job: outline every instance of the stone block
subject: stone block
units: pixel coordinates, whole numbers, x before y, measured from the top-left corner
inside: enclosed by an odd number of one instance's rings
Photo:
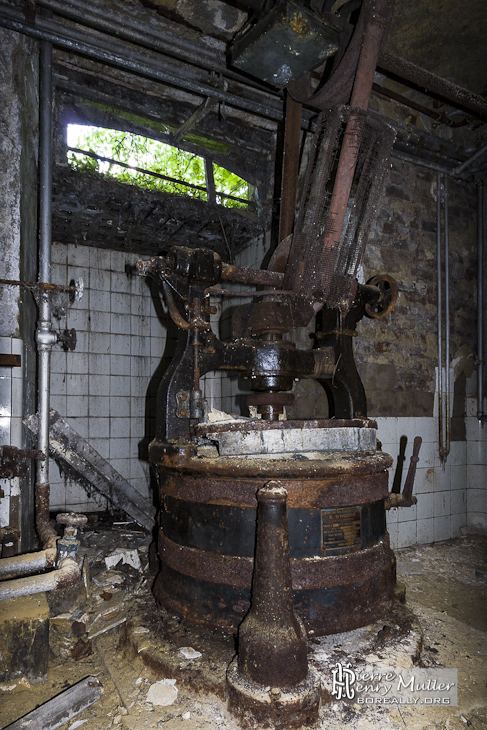
[[[32,683],[44,681],[47,677],[49,650],[49,609],[46,597],[43,593],[4,600],[0,602],[0,682],[10,682],[24,676]]]

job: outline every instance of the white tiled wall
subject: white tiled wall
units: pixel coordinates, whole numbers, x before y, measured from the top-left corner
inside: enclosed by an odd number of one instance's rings
[[[413,493],[417,496],[418,502],[414,507],[390,509],[387,515],[387,523],[393,547],[404,547],[409,545],[430,543],[457,537],[473,527],[485,531],[487,526],[487,427],[481,428],[475,415],[466,415],[467,441],[452,441],[450,453],[445,461],[440,460],[438,445],[438,423],[436,418],[378,418],[378,437],[382,443],[382,450],[393,457],[394,463],[390,473],[390,488],[397,464],[400,438],[405,435],[407,440],[401,490],[408,471],[414,437],[421,436],[423,440],[420,453]]]
[[[22,367],[0,367],[0,445],[11,445],[20,449],[23,447],[22,440],[23,369],[24,356],[22,339],[2,336],[0,340],[0,354],[12,354],[21,356]],[[0,488],[5,495],[0,500],[0,527],[10,526],[10,497],[20,496],[20,481],[18,477],[13,479],[0,479]]]
[[[75,327],[77,334],[77,346],[74,352],[65,352],[58,347],[52,353],[51,405],[125,478],[142,494],[147,496],[149,487],[148,464],[139,458],[139,445],[145,435],[146,398],[150,380],[159,364],[165,348],[166,329],[157,316],[146,281],[135,274],[128,275],[125,271],[126,264],[133,266],[138,259],[137,255],[82,246],[54,244],[52,252],[52,278],[55,283],[66,284],[81,277],[85,287],[83,298],[67,309],[67,315],[53,324],[60,329]],[[94,492],[90,497],[78,483],[63,478],[55,463],[50,461],[51,509],[88,511],[106,508],[105,500]]]

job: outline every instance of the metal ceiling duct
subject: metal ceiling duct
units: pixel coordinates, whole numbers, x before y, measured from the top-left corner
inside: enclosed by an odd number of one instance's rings
[[[260,79],[279,88],[283,88],[309,71],[319,66],[338,50],[339,44],[339,36],[343,29],[343,25],[338,18],[330,13],[317,14],[307,9],[293,0],[279,3],[234,42],[231,51],[232,65],[241,71]]]

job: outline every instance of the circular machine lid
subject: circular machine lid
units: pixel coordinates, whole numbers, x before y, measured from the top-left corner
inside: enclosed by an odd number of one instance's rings
[[[344,420],[284,421],[265,421],[261,419],[247,419],[220,423],[200,423],[196,428],[197,435],[218,443],[219,456],[267,455],[269,456],[302,453],[345,452],[366,452],[375,451],[377,447],[376,432],[377,424],[373,421],[365,419]]]

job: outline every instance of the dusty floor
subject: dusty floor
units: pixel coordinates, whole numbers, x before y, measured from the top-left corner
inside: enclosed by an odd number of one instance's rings
[[[5,726],[85,676],[94,675],[103,683],[103,698],[63,726],[63,730],[85,727],[89,730],[163,728],[167,730],[238,730],[239,726],[227,710],[223,695],[225,665],[233,653],[232,643],[215,636],[207,638],[156,611],[150,591],[152,579],[148,570],[148,539],[121,524],[108,531],[96,527],[84,533],[83,542],[90,561],[90,594],[80,589],[51,597],[50,671],[46,682],[30,685],[26,680],[0,685],[0,728]],[[420,625],[413,620],[407,631],[399,631],[397,616],[355,632],[310,641],[310,663],[321,673],[325,697],[332,664],[343,657],[377,666],[386,665],[458,668],[459,691],[458,706],[441,708],[412,706],[371,708],[343,702],[327,702],[320,711],[319,730],[338,730],[352,727],[358,730],[458,730],[487,728],[487,538],[468,537],[457,540],[398,551],[398,578],[407,584],[407,611],[412,610]],[[170,706],[155,706],[146,700],[152,683],[165,678],[174,678],[167,691],[177,697]],[[103,559],[118,547],[136,550],[141,560],[140,568],[126,564],[107,569]],[[149,659],[155,644],[164,660],[157,671],[148,668],[140,658]],[[199,683],[214,687],[219,696],[193,692],[190,685]],[[180,649],[189,646],[202,652],[202,657],[187,655]]]

